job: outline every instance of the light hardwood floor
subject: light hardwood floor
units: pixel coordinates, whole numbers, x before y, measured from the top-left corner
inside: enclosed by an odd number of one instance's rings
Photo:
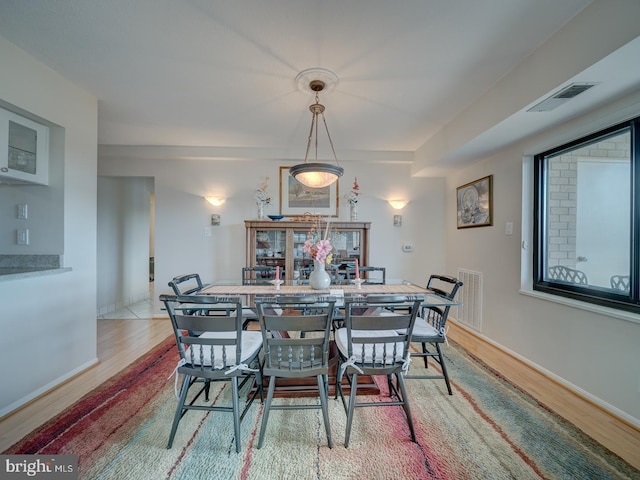
[[[167,319],[114,319],[110,320],[98,320],[98,364],[0,421],[0,452],[4,450],[76,401],[97,386],[127,366],[140,355],[157,345],[171,334],[171,326]],[[609,414],[591,402],[578,396],[561,385],[467,330],[450,321],[449,338],[456,341],[533,396],[640,470],[640,431],[633,426]]]
[[[575,425],[594,439],[618,455],[636,468],[640,469],[640,430],[622,419],[617,418],[589,400],[578,395],[561,384],[532,368],[525,363],[493,345],[469,330],[451,320],[448,337],[457,342],[515,384],[527,392],[539,401]]]
[[[0,452],[4,451],[16,442],[78,400],[84,395],[123,369],[173,333],[169,319],[99,319],[97,323],[98,337],[97,350],[99,362],[95,365],[56,388],[32,401],[22,408],[3,418],[0,422]]]

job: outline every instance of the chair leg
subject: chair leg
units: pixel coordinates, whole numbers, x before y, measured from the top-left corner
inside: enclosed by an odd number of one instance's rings
[[[426,347],[426,343],[424,342],[422,342],[422,355],[424,363],[425,368],[428,368],[428,359],[429,357],[427,353],[428,353],[428,351]]]
[[[336,382],[335,387],[335,391],[334,400],[337,399],[339,394],[342,395],[342,379],[343,377],[338,373],[341,371],[342,361],[342,360],[339,355],[336,371],[335,382]]]
[[[331,432],[329,419],[328,404],[328,394],[326,380],[326,376],[322,375],[318,375],[317,380],[320,400],[323,417],[329,448],[333,448],[333,442]]]
[[[402,396],[402,405],[404,409],[407,419],[408,424],[410,431],[412,441],[417,443],[416,438],[414,425],[408,397],[403,374],[401,373],[396,374],[397,382],[401,392]]]
[[[234,427],[234,431],[236,447],[236,453],[240,453],[241,449],[240,434],[240,417],[239,396],[238,381],[238,377],[235,376],[231,378],[232,385],[233,405]]]
[[[452,390],[447,370],[442,352],[441,347],[439,343],[436,343],[437,353],[438,351],[439,360],[443,374],[446,384],[449,395],[452,395]]]
[[[264,404],[264,392],[262,374],[262,367],[260,364],[259,359],[257,362],[255,376],[256,387],[258,391],[260,398],[260,402]]]
[[[206,380],[205,383],[205,401],[207,402],[209,401],[209,397],[210,391],[211,382],[210,380]]]
[[[350,386],[351,390],[347,414],[347,418],[345,438],[345,448],[347,448],[349,443],[351,429],[356,400],[357,380],[358,374],[354,372],[352,376],[352,381]]]
[[[167,449],[171,449],[178,425],[182,417],[183,410],[186,398],[187,393],[189,389],[191,378],[189,375],[184,375],[181,387],[180,395],[173,422],[167,447]],[[176,375],[178,374],[176,371]]]
[[[275,376],[270,376],[269,387],[266,401],[264,405],[260,431],[259,436],[257,447],[259,450],[262,446],[265,432],[268,421],[270,410],[275,388]]]

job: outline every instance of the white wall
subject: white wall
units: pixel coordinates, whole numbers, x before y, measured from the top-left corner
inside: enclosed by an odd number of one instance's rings
[[[0,285],[0,302],[2,309],[0,316],[0,362],[3,366],[0,375],[0,416],[15,408],[87,366],[96,360],[96,208],[97,142],[97,99],[40,63],[13,45],[0,38],[0,99],[65,128],[60,147],[64,149],[64,177],[58,187],[64,185],[64,266],[73,270],[62,274],[3,281]],[[28,373],[17,374],[12,367],[20,358],[30,365]]]
[[[532,208],[530,191],[532,179],[531,161],[525,162],[526,170],[523,182],[523,158],[582,136],[640,113],[640,92],[543,134],[529,138],[489,158],[482,159],[476,164],[447,177],[447,228],[446,270],[454,276],[459,268],[466,268],[484,273],[483,335],[548,371],[551,375],[583,392],[587,396],[635,424],[640,426],[640,315],[620,315],[575,302],[555,303],[550,296],[531,296],[522,292],[530,292],[531,274],[531,250],[521,251],[521,241],[525,240],[531,245]],[[488,175],[494,175],[494,227],[456,230],[455,222],[455,187]],[[505,235],[505,222],[514,222],[514,235]],[[521,277],[525,283],[521,291]]]
[[[99,175],[104,176],[155,176],[155,311],[160,314],[158,295],[170,291],[166,283],[178,274],[198,272],[206,283],[217,281],[241,282],[241,269],[245,264],[245,219],[256,218],[257,212],[254,199],[255,190],[266,176],[270,176],[269,189],[273,200],[266,214],[279,212],[278,194],[279,162],[259,160],[225,161],[146,159],[129,158],[125,155],[119,158],[99,158]],[[351,162],[340,164],[346,169],[339,186],[341,220],[349,220],[348,204],[343,197],[351,188],[355,176],[359,179],[360,194],[358,221],[371,221],[370,264],[386,266],[388,279],[405,279],[425,285],[429,274],[443,270],[444,228],[444,179],[410,178],[408,164],[365,164]],[[404,224],[400,227],[393,227],[393,209],[388,205],[387,199],[407,198],[411,201],[401,212]],[[203,197],[214,194],[226,196],[227,202],[220,207],[212,207]],[[210,227],[211,213],[221,213],[221,226]],[[403,243],[413,244],[415,252],[403,253],[401,249]],[[207,228],[211,229],[211,237],[204,236]]]

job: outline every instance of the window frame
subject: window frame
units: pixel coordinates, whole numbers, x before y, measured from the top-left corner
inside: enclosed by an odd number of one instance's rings
[[[636,313],[640,313],[640,144],[640,117],[635,117],[535,155],[534,159],[533,238],[533,290],[612,308]],[[548,158],[566,151],[574,150],[583,145],[595,143],[625,131],[629,130],[630,138],[630,242],[629,263],[630,287],[628,293],[619,293],[603,287],[573,285],[544,279],[544,273],[548,267],[545,253],[547,245],[547,181]]]

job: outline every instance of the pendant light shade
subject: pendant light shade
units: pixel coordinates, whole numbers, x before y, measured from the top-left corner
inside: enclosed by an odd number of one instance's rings
[[[325,88],[325,82],[318,79],[309,81],[309,88],[316,93],[315,99],[316,103],[310,105],[309,109],[312,113],[312,120],[308,138],[307,147],[305,155],[304,163],[292,166],[290,169],[290,173],[296,180],[305,185],[312,188],[320,188],[328,186],[335,182],[342,176],[344,169],[338,165],[338,163],[333,144],[326,122],[324,115],[325,106],[319,103],[319,92]],[[322,116],[322,120],[331,148],[336,163],[334,164],[319,162],[317,158],[318,150],[318,134],[319,126],[318,117]],[[308,162],[309,154],[313,142],[315,146],[315,162]]]
[[[296,165],[290,168],[290,174],[300,182],[305,185],[314,188],[320,188],[328,186],[337,181],[344,171],[343,168],[338,166],[324,163],[305,163]]]

